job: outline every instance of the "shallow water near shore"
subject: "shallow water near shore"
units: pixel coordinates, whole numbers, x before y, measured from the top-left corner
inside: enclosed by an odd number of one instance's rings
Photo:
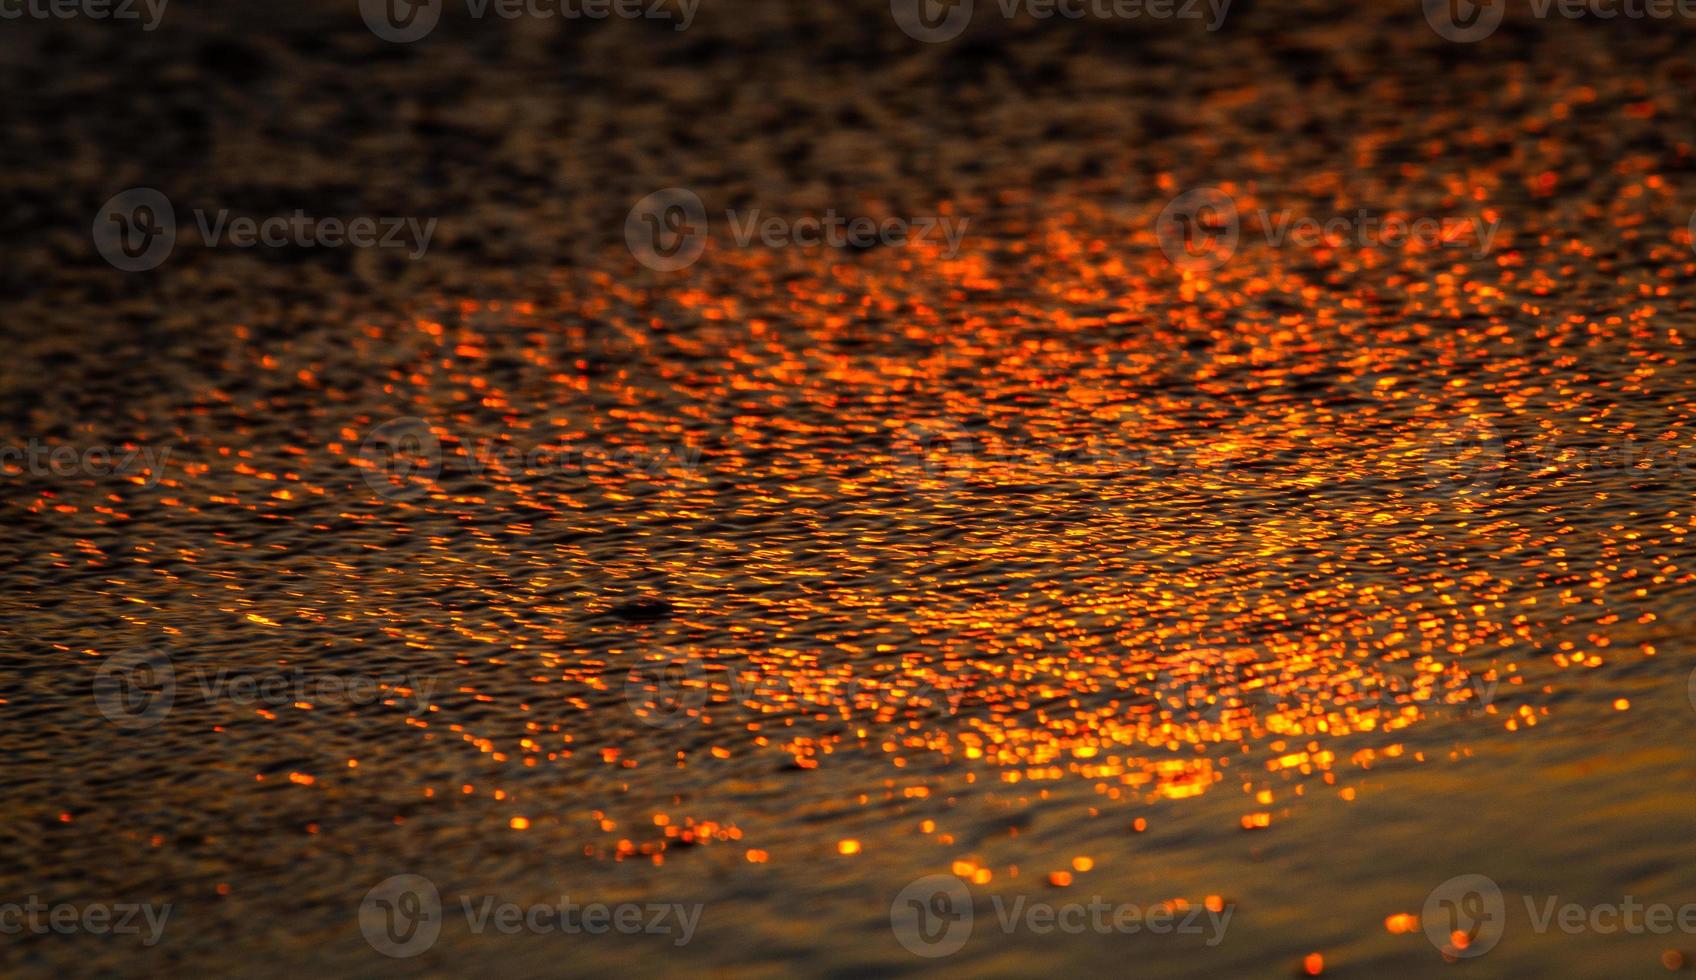
[[[8,970],[451,976],[498,967],[503,974],[1024,975],[1096,968],[1159,976],[1296,976],[1315,954],[1331,976],[1651,975],[1696,958],[1696,934],[1537,926],[1546,907],[1696,904],[1696,650],[1691,649],[1696,263],[1681,189],[1696,141],[1673,96],[1613,69],[1638,62],[1682,78],[1675,44],[1546,26],[1550,39],[1504,32],[1521,61],[1461,60],[1438,39],[1382,32],[1381,13],[1316,7],[1299,46],[1013,30],[955,49],[862,44],[853,64],[799,54],[826,27],[883,36],[829,12],[701,21],[685,39],[584,41],[569,63],[622,104],[669,97],[694,158],[743,162],[692,179],[713,211],[746,204],[749,158],[788,174],[773,132],[811,132],[748,104],[696,121],[685,85],[647,93],[620,55],[717,86],[688,45],[705,36],[797,101],[859,120],[891,150],[849,193],[767,173],[753,199],[775,214],[924,212],[967,219],[961,240],[848,250],[748,245],[716,226],[698,262],[675,273],[646,268],[618,236],[628,204],[676,179],[659,149],[621,159],[615,139],[554,132],[549,107],[584,89],[544,40],[516,35],[500,57],[446,29],[426,62],[302,36],[257,46],[223,121],[220,181],[175,196],[328,190],[324,173],[274,174],[275,124],[309,141],[313,113],[349,112],[375,136],[342,149],[373,173],[401,158],[466,199],[417,270],[392,273],[372,257],[284,260],[187,248],[145,286],[65,264],[32,265],[2,389],[12,455],[5,456],[0,729],[8,849],[0,896],[172,906],[159,943],[85,934],[8,936]],[[1204,181],[1240,212],[1488,218],[1487,250],[1271,241],[1250,230],[1216,267],[1173,262],[1157,231],[1165,203]],[[377,89],[431,81],[431,110],[383,115],[331,84],[354,66]],[[550,912],[564,904],[643,907],[642,926],[558,929]],[[207,39],[162,34],[195,76],[236,71]],[[1149,73],[1183,70],[1192,127],[1167,118]],[[1445,890],[1460,875],[1493,881],[1501,915],[1477,931],[1478,892]],[[574,119],[616,130],[622,113],[583,97]],[[1046,162],[955,117],[1057,148]],[[512,204],[553,179],[577,196]],[[96,203],[111,191],[74,166],[68,176]],[[1059,43],[1079,72],[1048,77]],[[514,90],[549,96],[506,114]]]

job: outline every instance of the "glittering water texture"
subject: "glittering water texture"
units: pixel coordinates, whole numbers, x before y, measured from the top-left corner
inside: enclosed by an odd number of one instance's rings
[[[1487,127],[1444,98],[1409,117],[1331,118],[1285,75],[1207,87],[1185,104],[1203,129],[1083,154],[1098,167],[1038,181],[1024,170],[913,189],[888,173],[851,195],[860,214],[927,213],[970,220],[957,256],[932,243],[854,251],[739,246],[721,223],[698,263],[675,274],[645,270],[615,238],[523,280],[471,271],[385,293],[385,305],[318,298],[289,313],[237,284],[252,313],[181,277],[169,287],[208,298],[184,330],[155,326],[144,386],[114,325],[109,355],[19,336],[19,364],[63,372],[68,387],[8,406],[12,443],[150,450],[110,473],[6,463],[4,730],[8,896],[175,902],[175,917],[155,949],[88,937],[22,937],[3,955],[20,969],[102,961],[118,969],[458,973],[496,963],[515,975],[715,967],[753,974],[920,970],[890,927],[890,901],[913,878],[949,872],[974,889],[977,933],[944,967],[999,974],[1140,962],[1154,975],[1288,975],[1318,950],[1329,974],[1443,971],[1416,920],[1431,889],[1458,873],[1490,874],[1511,897],[1695,902],[1689,696],[1693,433],[1689,127],[1675,91],[1568,69],[1540,48],[1536,68],[1465,62],[1443,80],[1492,101]],[[471,934],[457,915],[460,895],[516,901],[702,902],[696,937]],[[1475,217],[1500,224],[1490,250],[1266,242],[1257,211],[1333,216],[1360,206],[1384,215]],[[1004,933],[990,897],[1234,910],[1226,937]],[[1535,935],[1518,921],[1478,970],[1643,973],[1692,937]],[[426,874],[450,912],[437,947],[414,960],[383,959],[360,934],[359,901],[383,878]],[[1204,181],[1230,195],[1245,224],[1238,250],[1218,268],[1174,269],[1154,232],[1165,202]],[[1432,36],[1375,75],[1342,45],[1330,70],[1412,102],[1424,59],[1452,58]],[[1042,62],[1053,32],[1004,40],[1022,66]],[[735,203],[718,178],[698,178],[710,208]],[[1306,125],[1322,139],[1268,139],[1265,128]],[[1606,60],[1624,52],[1592,38],[1569,49]],[[15,396],[39,381],[33,368],[5,381]],[[189,256],[189,269],[251,259]],[[1603,130],[1616,154],[1579,139]]]

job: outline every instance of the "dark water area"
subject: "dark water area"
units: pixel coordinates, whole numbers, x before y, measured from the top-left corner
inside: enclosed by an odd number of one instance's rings
[[[1440,38],[1414,5],[1235,4],[1218,32],[1191,21],[1001,18],[984,5],[961,38],[929,44],[902,34],[884,3],[797,7],[704,1],[687,30],[645,20],[469,19],[450,9],[428,39],[395,45],[366,30],[353,3],[170,10],[156,32],[94,22],[19,22],[3,42],[5,195],[0,424],[0,799],[7,812],[0,903],[171,905],[159,938],[24,931],[0,939],[7,974],[522,975],[707,972],[729,976],[1020,975],[1096,968],[1152,976],[1297,976],[1315,953],[1329,976],[1679,975],[1696,956],[1696,597],[1696,366],[1691,22],[1537,18],[1520,9],[1477,44]],[[289,214],[435,218],[428,250],[205,246],[190,213]],[[88,234],[104,200],[144,185],[174,202],[180,234],[168,262],[142,273],[113,269]],[[938,230],[914,243],[845,248],[737,241],[752,215],[896,217]],[[672,186],[697,195],[711,224],[697,261],[666,272],[626,239],[633,204]],[[554,905],[642,905],[661,927],[571,933],[476,918],[489,904]],[[1173,253],[1162,214],[1197,187],[1230,202],[1234,249]],[[1547,904],[1670,906],[1670,929],[1538,926]],[[904,902],[942,887],[970,938],[903,925]],[[1361,215],[1438,228],[1442,240],[1393,242],[1361,228]],[[423,908],[441,932],[421,949],[392,930]],[[1479,930],[1480,892],[1451,882],[1477,874],[1498,888],[1498,914]],[[1099,928],[1131,908],[1141,928]]]

